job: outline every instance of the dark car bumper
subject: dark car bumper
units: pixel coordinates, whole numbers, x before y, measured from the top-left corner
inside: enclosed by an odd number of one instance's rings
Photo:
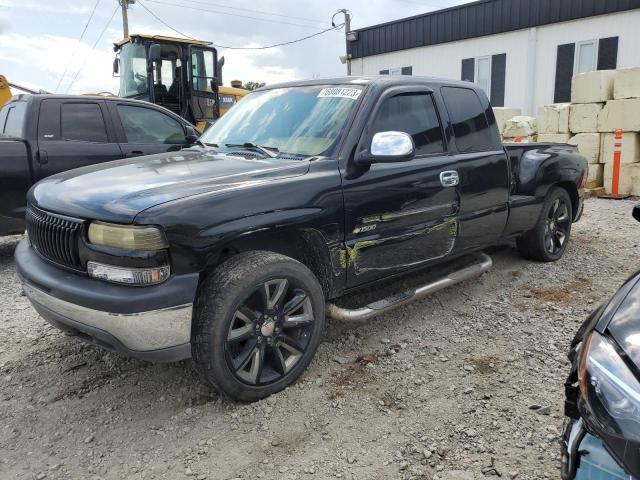
[[[601,440],[586,431],[582,420],[569,422],[566,426],[563,437],[562,454],[562,480],[634,480],[616,461],[605,448]]]
[[[22,279],[25,293],[39,314],[50,323],[61,330],[102,347],[134,357],[152,361],[175,361],[191,357],[191,322],[193,303],[198,282],[198,274],[174,276],[162,284],[146,287],[136,287],[113,284],[90,278],[86,275],[61,269],[41,259],[26,240],[22,240],[16,249],[15,259],[18,272]]]
[[[24,232],[26,227],[25,222],[23,218],[15,218],[10,216],[0,215],[0,236],[10,235],[15,234],[19,234]]]

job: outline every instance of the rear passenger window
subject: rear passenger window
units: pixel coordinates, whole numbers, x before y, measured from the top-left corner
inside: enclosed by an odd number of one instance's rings
[[[108,142],[105,122],[99,105],[95,103],[63,103],[61,110],[61,134],[63,139],[70,140],[92,142],[104,143]]]
[[[414,141],[416,149],[416,155],[423,155],[445,152],[441,125],[431,95],[424,93],[399,94],[385,99],[377,113],[374,121],[372,134],[388,131],[400,131],[410,134]]]
[[[4,113],[0,116],[3,120],[1,125],[2,129],[0,132],[7,136],[16,137],[22,137],[26,106],[26,102],[16,102],[6,106],[6,117]]]
[[[494,150],[496,146],[495,132],[489,125],[482,103],[474,90],[456,87],[443,87],[441,90],[449,115],[452,124],[458,150],[462,152],[468,152]]]

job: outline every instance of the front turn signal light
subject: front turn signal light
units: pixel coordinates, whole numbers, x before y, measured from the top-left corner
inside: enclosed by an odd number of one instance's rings
[[[163,282],[169,278],[170,274],[170,266],[165,266],[146,268],[131,268],[102,264],[97,262],[89,261],[87,264],[87,272],[90,277],[111,282],[131,285],[142,286],[158,284]]]

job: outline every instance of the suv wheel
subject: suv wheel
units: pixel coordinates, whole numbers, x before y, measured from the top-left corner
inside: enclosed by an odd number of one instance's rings
[[[543,262],[550,262],[559,260],[563,255],[569,241],[573,219],[572,204],[568,192],[562,188],[554,187],[548,194],[542,207],[541,214],[535,227],[521,236],[517,241],[518,251],[526,258]]]
[[[325,320],[323,293],[318,281],[311,271],[301,263],[280,254],[255,251],[240,254],[223,263],[204,281],[196,302],[192,340],[192,354],[196,369],[206,382],[230,398],[242,401],[255,401],[282,390],[298,378],[310,363],[320,342]]]

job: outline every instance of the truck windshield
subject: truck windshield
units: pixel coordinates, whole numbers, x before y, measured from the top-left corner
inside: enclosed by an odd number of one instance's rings
[[[287,154],[310,156],[321,155],[330,155],[342,131],[362,92],[362,88],[357,86],[307,86],[301,87],[280,88],[251,93],[231,109],[200,137],[203,143],[218,145],[222,150],[227,145],[239,145],[249,142]]]
[[[132,97],[146,93],[148,89],[147,78],[147,69],[146,50],[144,45],[128,43],[121,47],[120,52],[120,91],[119,95],[122,97]]]

